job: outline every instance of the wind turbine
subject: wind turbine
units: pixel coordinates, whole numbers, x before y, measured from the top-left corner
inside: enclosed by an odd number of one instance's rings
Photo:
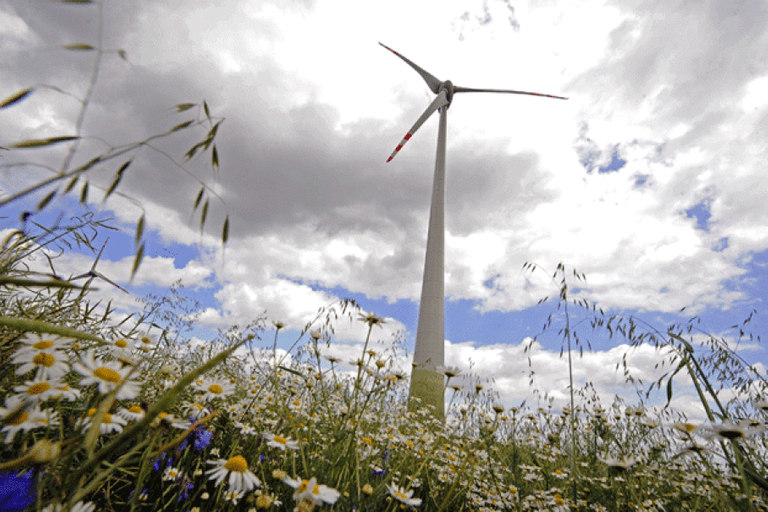
[[[126,293],[130,293],[129,292],[97,271],[96,270],[96,266],[104,250],[109,238],[107,238],[91,268],[89,271],[81,275],[70,278],[69,281],[78,280],[76,279],[88,278],[88,279],[82,289],[87,289],[90,284],[94,278],[99,278],[111,284]]]
[[[444,231],[445,165],[447,110],[453,99],[454,93],[469,92],[485,92],[530,95],[564,100],[568,98],[546,94],[513,90],[481,89],[456,86],[449,80],[441,81],[402,55],[383,44],[379,43],[409,65],[424,79],[431,91],[437,95],[388,158],[389,163],[428,118],[437,110],[440,114],[436,158],[423,280],[414,355],[414,365],[409,394],[410,398],[419,397],[424,405],[433,405],[435,416],[444,418],[444,375],[440,369],[444,364]],[[414,407],[413,401],[409,399],[410,407]]]

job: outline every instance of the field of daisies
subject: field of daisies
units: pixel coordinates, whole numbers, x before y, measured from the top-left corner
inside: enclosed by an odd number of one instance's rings
[[[493,389],[473,379],[467,368],[444,368],[447,410],[442,414],[408,398],[409,374],[396,367],[392,353],[371,342],[383,320],[346,300],[330,306],[308,322],[286,358],[276,348],[287,333],[284,325],[260,317],[244,328],[234,327],[201,344],[190,341],[191,317],[172,289],[167,297],[148,297],[145,310],[128,315],[92,298],[89,287],[105,284],[97,273],[75,285],[50,273],[40,271],[42,261],[75,245],[93,248],[104,224],[89,217],[42,227],[35,216],[61,197],[78,194],[85,209],[94,190],[114,195],[134,158],[151,149],[171,159],[174,170],[205,160],[216,177],[220,163],[215,141],[222,118],[213,117],[207,103],[179,103],[170,109],[186,117],[165,131],[135,142],[110,141],[101,152],[78,145],[90,135],[82,131],[103,58],[127,59],[125,51],[100,47],[101,42],[63,42],[60,50],[93,58],[92,70],[71,80],[88,85],[77,94],[52,85],[32,84],[0,100],[0,111],[12,112],[41,89],[77,98],[80,106],[70,135],[53,137],[43,134],[3,146],[4,170],[49,169],[55,172],[28,188],[0,196],[0,206],[35,197],[34,211],[23,211],[17,231],[6,230],[0,244],[0,512],[71,512],[366,511],[691,511],[768,510],[768,455],[765,424],[768,407],[767,381],[722,339],[699,331],[693,322],[658,330],[638,319],[609,316],[583,300],[569,297],[565,268],[560,265],[554,275],[561,284],[555,310],[544,328],[561,334],[565,358],[585,348],[570,320],[580,315],[580,325],[634,347],[648,343],[671,354],[666,374],[640,391],[664,395],[654,406],[601,396],[571,381],[571,405],[561,409],[497,403]],[[320,347],[334,343],[334,322],[352,320],[368,328],[364,347],[344,361],[323,357]],[[706,421],[692,421],[668,407],[675,379],[685,379],[694,386]],[[103,29],[103,1],[58,0],[65,5]],[[215,190],[187,171],[201,186],[191,209],[205,228],[210,200],[221,201]],[[157,148],[173,137],[195,137],[182,157]],[[136,222],[134,276],[144,255],[144,213]],[[110,185],[89,185],[90,173],[98,168],[115,174]],[[747,335],[749,319],[736,326],[738,340]],[[223,245],[230,235],[228,215],[221,229]]]
[[[39,240],[15,231],[4,241],[0,254],[0,404],[0,511],[179,511],[188,512],[286,510],[388,511],[401,510],[448,511],[577,511],[766,510],[765,414],[768,404],[756,390],[762,389],[735,355],[715,343],[695,348],[680,334],[670,333],[665,341],[682,355],[676,372],[689,372],[712,421],[692,423],[670,410],[656,416],[641,405],[629,406],[618,400],[605,402],[583,390],[575,394],[572,409],[505,407],[493,401],[493,391],[459,376],[461,369],[445,367],[446,419],[408,399],[408,375],[394,368],[388,355],[368,348],[382,319],[346,301],[335,305],[306,326],[290,358],[279,358],[275,349],[284,325],[259,318],[244,329],[234,328],[203,345],[189,343],[171,315],[150,309],[138,316],[117,315],[108,305],[90,302],[88,287],[76,287],[30,272],[24,258],[43,248]],[[368,330],[365,346],[347,362],[321,357],[320,344],[333,343],[332,320],[342,318],[364,323]],[[717,380],[743,386],[750,399],[721,402],[714,386]]]

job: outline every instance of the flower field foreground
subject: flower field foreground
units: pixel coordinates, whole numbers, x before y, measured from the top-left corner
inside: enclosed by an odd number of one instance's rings
[[[381,318],[369,313],[358,316],[368,327],[368,337],[352,371],[344,371],[319,353],[318,341],[328,339],[307,327],[291,363],[279,362],[269,347],[255,347],[266,324],[260,319],[244,334],[235,329],[204,347],[169,340],[169,331],[149,330],[144,318],[112,321],[109,309],[98,313],[87,301],[87,290],[15,284],[2,289],[0,344],[0,418],[1,423],[0,508],[5,511],[222,511],[287,510],[389,511],[400,510],[486,511],[765,510],[765,403],[755,402],[753,418],[734,417],[706,426],[648,416],[643,406],[629,407],[618,401],[604,407],[584,394],[573,410],[509,408],[496,404],[480,385],[457,391],[444,424],[425,408],[407,412],[408,382],[385,355],[368,349],[368,341]],[[463,369],[446,367],[446,386]],[[4,276],[17,276],[13,260],[5,267]],[[341,311],[351,314],[355,306],[345,301]],[[275,323],[275,345],[283,325]]]

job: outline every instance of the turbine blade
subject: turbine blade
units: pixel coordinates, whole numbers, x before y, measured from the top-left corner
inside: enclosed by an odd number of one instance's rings
[[[70,281],[84,278],[93,276],[92,275],[90,271],[88,272],[74,277],[70,277],[69,280]]]
[[[425,81],[433,93],[437,94],[439,90],[439,87],[442,82],[431,74],[407,58],[380,42],[379,44],[400,58],[408,64],[415,70],[416,70]]]
[[[104,250],[109,239],[110,238],[107,238],[97,256],[96,260],[95,260],[93,265],[91,268],[92,272],[95,268]]]
[[[482,89],[454,86],[454,92],[482,92],[501,93],[518,94],[552,98],[559,99],[567,100],[569,98],[540,93],[530,92],[511,90],[489,89]]]
[[[106,277],[102,274],[97,272],[95,272],[95,276],[111,284],[126,293],[130,293],[129,292],[121,287],[117,284]]]
[[[387,160],[387,162],[390,162],[402,148],[405,144],[433,113],[440,108],[448,103],[446,92],[443,89],[419,118],[413,126],[407,133],[400,143],[395,149]]]

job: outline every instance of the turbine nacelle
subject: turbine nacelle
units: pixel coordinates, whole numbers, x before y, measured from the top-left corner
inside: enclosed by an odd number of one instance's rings
[[[436,111],[444,107],[448,108],[452,101],[454,93],[461,92],[487,92],[528,95],[558,99],[568,99],[563,97],[539,93],[513,90],[491,89],[481,89],[456,86],[449,80],[441,81],[428,72],[405,57],[382,43],[378,43],[382,46],[400,58],[410,66],[424,79],[428,86],[437,96],[407,133],[400,143],[389,157],[387,162],[391,161],[404,145],[430,116]]]
[[[450,80],[446,80],[441,83],[439,87],[438,92],[445,91],[446,95],[447,105],[445,105],[445,108],[448,108],[453,98],[453,95],[455,91],[455,86]]]

